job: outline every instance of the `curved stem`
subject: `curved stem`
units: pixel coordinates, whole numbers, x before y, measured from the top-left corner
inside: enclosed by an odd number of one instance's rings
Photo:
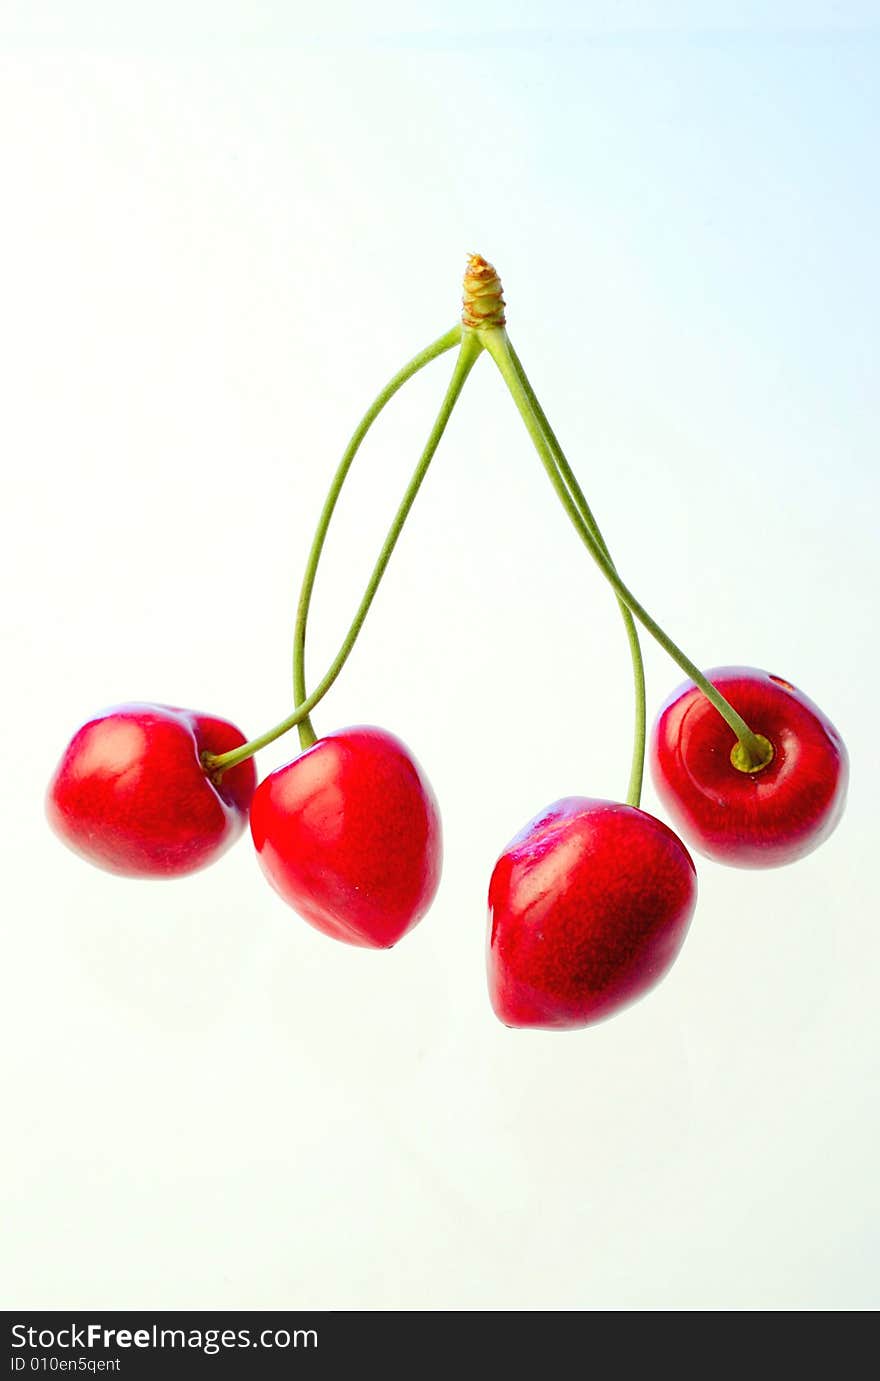
[[[646,629],[704,693],[735,734],[754,771],[767,762],[767,750],[743,719],[647,612],[620,578],[613,564],[582,516],[565,482],[513,360],[510,343],[503,328],[480,332],[484,347],[495,361],[511,393],[556,492],[587,549],[617,595]]]
[[[424,479],[458,397],[471,370],[483,347],[473,333],[464,332],[453,373],[442,404],[426,445],[396,513],[360,604],[340,650],[321,682],[294,712],[266,733],[236,749],[220,755],[206,755],[204,762],[208,772],[220,773],[244,760],[302,722],[335,682],[353,648],[408,515]]]
[[[461,341],[462,327],[457,325],[409,361],[389,382],[378,395],[359,423],[339,463],[322,510],[309,554],[299,596],[293,644],[293,677],[294,703],[298,708],[306,699],[305,668],[305,646],[308,615],[318,566],[331,520],[343,486],[355,457],[369,429],[389,401],[407,381],[427,364]],[[307,714],[299,723],[299,738],[303,750],[317,741],[310,719]]]
[[[618,594],[617,601],[623,621],[631,656],[634,687],[634,723],[632,761],[626,800],[627,804],[638,807],[640,803],[644,773],[646,738],[646,694],[644,666],[638,633],[632,614]],[[609,551],[581,487],[539,402],[516,352],[508,337],[508,345],[511,361],[530,404],[542,428],[550,450],[585,524],[589,529],[604,555],[611,561]]]

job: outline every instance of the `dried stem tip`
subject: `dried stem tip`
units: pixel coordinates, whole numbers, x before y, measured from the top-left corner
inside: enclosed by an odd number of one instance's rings
[[[494,267],[481,256],[472,254],[469,258],[463,282],[463,301],[462,322],[465,327],[471,329],[500,328],[505,325],[504,302],[501,283]]]

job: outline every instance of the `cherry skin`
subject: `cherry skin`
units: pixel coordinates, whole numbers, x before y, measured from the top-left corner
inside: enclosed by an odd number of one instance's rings
[[[844,810],[848,778],[848,756],[840,734],[820,709],[789,682],[753,668],[731,667],[707,671],[706,676],[751,727],[773,745],[773,760],[754,774],[737,768],[729,758],[737,737],[692,681],[678,688],[664,705],[654,729],[651,748],[652,773],[658,794],[676,826],[696,849],[716,861],[739,867],[770,867],[791,863],[815,849],[833,831]]]
[[[218,858],[243,831],[257,780],[253,758],[227,771],[216,785],[203,770],[201,753],[221,754],[246,742],[240,731],[226,720],[180,708],[148,703],[128,703],[107,710],[81,726],[68,745],[49,786],[46,803],[49,822],[66,845],[89,861],[110,872],[133,877],[175,878],[196,871]]]
[[[427,778],[401,741],[377,727],[354,727],[327,735],[260,783],[251,806],[251,829],[260,864],[272,887],[305,919],[326,934],[355,946],[390,948],[421,919],[430,906],[439,882],[442,858],[441,826],[437,804]]]
[[[608,1017],[647,993],[669,970],[685,938],[696,902],[697,885],[694,864],[679,838],[662,822],[634,806],[575,796],[558,801],[529,823],[510,843],[495,864],[489,891],[488,975],[491,1002],[497,1016],[508,1026],[565,1029],[584,1027]]]

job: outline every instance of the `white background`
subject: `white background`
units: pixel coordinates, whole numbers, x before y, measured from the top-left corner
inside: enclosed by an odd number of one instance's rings
[[[865,1309],[877,1306],[876,520],[878,11],[875,5],[758,6],[667,6],[659,27],[647,6],[552,6],[538,31],[524,6],[445,6],[442,23],[391,5],[361,33],[345,6],[328,6],[318,34],[287,4],[151,6],[5,6],[0,93],[4,649],[4,1300],[8,1308]],[[603,1026],[569,1035],[507,1031],[489,1011],[483,968],[486,886],[498,850],[529,817],[562,794],[620,796],[629,773],[628,653],[612,599],[567,525],[491,361],[478,362],[347,672],[315,716],[318,730],[371,721],[402,735],[428,771],[443,806],[445,877],[431,915],[391,953],[350,950],[310,930],[264,884],[247,838],[214,868],[178,884],[125,882],[89,868],[52,838],[41,814],[44,786],[77,723],[107,703],[148,697],[226,714],[255,734],[287,711],[292,614],[306,551],[332,469],[363,408],[404,360],[455,322],[466,251],[492,258],[505,281],[510,333],[632,588],[699,662],[760,665],[801,685],[834,719],[851,748],[851,807],[835,838],[798,866],[762,875],[701,864],[699,913],[675,970],[646,1001]],[[319,577],[308,656],[312,683],[333,657],[445,387],[448,358],[411,383],[373,432],[351,477]],[[664,654],[646,647],[652,709],[681,678]],[[291,740],[260,755],[262,773],[295,750]]]

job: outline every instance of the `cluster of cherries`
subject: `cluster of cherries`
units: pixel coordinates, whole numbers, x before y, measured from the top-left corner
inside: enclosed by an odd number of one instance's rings
[[[430,907],[440,879],[442,846],[439,811],[429,782],[403,742],[377,727],[348,728],[316,739],[309,715],[344,666],[468,372],[484,349],[494,359],[525,421],[551,482],[580,537],[618,597],[634,663],[636,722],[629,794],[625,803],[580,797],[561,799],[536,816],[510,843],[495,864],[489,890],[488,971],[492,1005],[508,1026],[561,1029],[590,1025],[646,993],[668,970],[682,946],[696,903],[696,874],[692,858],[674,830],[639,807],[646,744],[644,681],[636,620],[656,638],[691,678],[666,701],[649,745],[656,790],[675,824],[695,848],[716,861],[743,867],[778,866],[801,858],[829,836],[844,810],[848,771],[846,749],[832,723],[803,693],[778,676],[745,667],[698,671],[622,583],[576,479],[543,413],[507,335],[500,281],[491,265],[472,255],[466,269],[463,322],[409,362],[379,395],[354,434],[334,478],[309,557],[294,635],[294,711],[280,724],[252,742],[225,719],[164,705],[129,702],[90,719],[70,740],[48,790],[47,809],[51,824],[66,845],[99,867],[126,876],[172,878],[190,873],[217,859],[242,832],[248,819],[260,863],[270,883],[302,918],[338,941],[387,949],[414,927]],[[369,427],[395,392],[429,361],[457,345],[459,357],[441,409],[339,655],[311,695],[305,690],[304,649],[309,603],[326,532],[348,470]],[[302,752],[257,785],[253,753],[296,725]]]

